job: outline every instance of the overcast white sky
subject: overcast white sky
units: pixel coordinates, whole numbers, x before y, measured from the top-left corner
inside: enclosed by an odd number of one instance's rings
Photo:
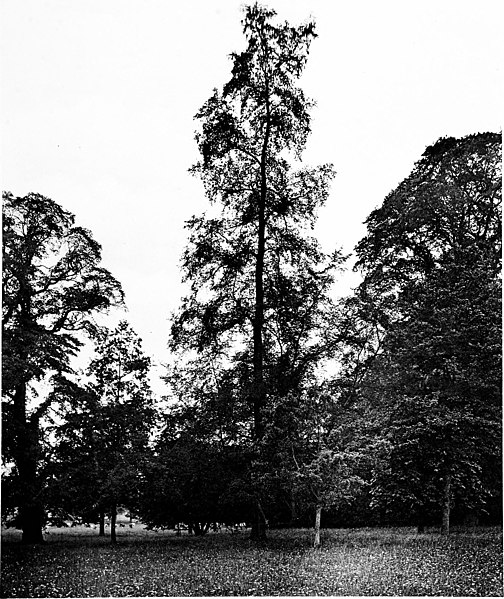
[[[21,196],[33,190],[51,198],[76,215],[78,224],[89,228],[103,247],[104,264],[124,286],[131,324],[143,339],[145,350],[158,362],[165,362],[169,315],[177,306],[182,292],[178,262],[187,237],[183,222],[206,208],[201,183],[186,172],[197,159],[193,116],[215,87],[220,88],[230,77],[229,53],[243,49],[241,0],[1,0],[1,187]],[[349,252],[364,233],[363,220],[408,173],[425,148],[440,137],[501,130],[503,101],[502,0],[272,0],[264,3],[276,10],[280,19],[296,24],[314,17],[319,36],[313,44],[302,85],[306,93],[317,101],[305,161],[312,164],[333,162],[337,171],[329,201],[320,218],[319,238],[327,250],[339,245]]]

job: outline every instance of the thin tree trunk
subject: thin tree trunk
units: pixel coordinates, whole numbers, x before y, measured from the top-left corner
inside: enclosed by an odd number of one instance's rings
[[[258,235],[255,274],[255,307],[253,325],[253,398],[254,426],[254,436],[256,441],[261,441],[264,432],[262,418],[262,410],[265,402],[264,373],[264,355],[263,336],[264,314],[264,269],[265,247],[265,229],[266,225],[265,212],[267,188],[266,183],[266,156],[264,155],[261,166],[261,189],[259,202]]]
[[[253,326],[253,362],[254,384],[254,412],[255,440],[260,441],[263,436],[262,408],[266,397],[263,372],[264,362],[263,330],[264,320],[264,273],[266,226],[266,208],[268,189],[267,167],[271,128],[270,100],[269,95],[269,82],[267,68],[263,70],[265,77],[265,114],[266,118],[264,136],[262,144],[260,163],[260,183],[258,213],[257,249],[255,271],[255,308]],[[267,47],[263,39],[264,62],[268,60]]]
[[[116,524],[117,512],[117,508],[115,504],[113,504],[111,510],[110,518],[111,534],[111,542],[115,544],[117,540],[116,535]]]
[[[425,533],[426,525],[427,523],[425,513],[425,508],[423,505],[418,508],[417,515],[417,534],[421,534]]]
[[[100,511],[99,516],[99,536],[105,536],[105,515],[104,511]]]
[[[297,517],[297,507],[295,494],[293,489],[291,489],[290,492],[290,499],[289,503],[290,513],[290,526],[293,527],[296,525]]]
[[[251,532],[251,539],[261,543],[265,541],[267,537],[266,533],[267,529],[267,521],[263,510],[261,505],[260,500],[257,500],[254,512],[254,519],[252,523]]]
[[[266,229],[267,174],[267,159],[271,125],[269,98],[269,88],[266,92],[266,122],[265,133],[261,152],[260,173],[261,178],[258,211],[258,226],[257,249],[255,271],[255,308],[253,324],[253,404],[254,426],[254,439],[258,451],[260,451],[260,443],[264,434],[264,425],[262,417],[263,408],[266,401],[266,393],[264,381],[264,351],[263,336],[264,314],[264,272]],[[252,527],[251,538],[257,541],[261,542],[266,540],[266,523],[259,499],[255,507],[255,515]]]
[[[317,505],[315,518],[314,539],[314,543],[313,545],[315,549],[319,548],[321,543],[320,540],[320,529],[321,519],[322,507]]]
[[[443,505],[442,520],[441,533],[445,535],[449,534],[450,528],[450,520],[451,498],[451,475],[447,474],[444,481]]]

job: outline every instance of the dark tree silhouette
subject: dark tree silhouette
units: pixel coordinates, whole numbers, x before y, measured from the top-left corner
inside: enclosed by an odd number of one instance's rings
[[[317,209],[327,199],[329,182],[333,175],[332,165],[292,168],[303,150],[310,127],[309,109],[312,104],[295,84],[305,66],[311,42],[315,36],[313,22],[295,28],[287,24],[273,24],[274,12],[255,4],[244,9],[243,29],[247,42],[245,51],[232,55],[232,77],[220,93],[217,89],[196,115],[202,126],[196,137],[202,159],[191,170],[202,179],[209,200],[217,208],[215,217],[195,217],[186,224],[190,232],[189,245],[183,257],[184,276],[191,284],[191,291],[174,321],[172,346],[176,351],[193,350],[211,355],[218,368],[239,367],[241,388],[251,410],[253,443],[258,451],[264,436],[267,401],[272,392],[285,392],[303,378],[313,356],[308,347],[315,337],[313,330],[328,307],[327,293],[335,266],[342,262],[339,254],[325,256],[309,233],[315,221]],[[253,537],[265,537],[263,510],[258,506]]]
[[[360,289],[361,299],[374,306],[374,318],[384,332],[383,351],[368,374],[363,392],[369,398],[374,397],[376,422],[387,444],[386,467],[378,478],[375,495],[397,512],[398,503],[407,504],[422,524],[431,505],[442,515],[442,530],[448,533],[451,507],[455,500],[469,508],[483,509],[488,495],[495,491],[488,468],[500,459],[501,447],[501,213],[501,135],[486,132],[459,139],[442,139],[427,149],[410,174],[367,219],[368,233],[356,248],[365,277]]]
[[[100,267],[101,247],[92,237],[90,232],[74,224],[74,216],[46,197],[33,193],[23,197],[15,197],[10,193],[3,193],[3,298],[2,377],[4,398],[3,411],[3,426],[4,458],[14,462],[19,484],[19,519],[23,532],[23,541],[29,543],[41,542],[44,513],[41,498],[41,481],[38,475],[38,466],[41,455],[39,422],[51,406],[53,399],[49,394],[32,408],[33,389],[32,384],[49,376],[71,370],[70,360],[80,349],[83,334],[93,335],[98,330],[93,320],[93,314],[122,303],[123,296],[120,285],[107,270]]]
[[[53,392],[61,405],[67,404],[66,415],[62,423],[55,429],[56,445],[53,454],[54,487],[60,491],[71,513],[82,515],[91,513],[110,514],[112,543],[116,541],[115,517],[119,506],[127,507],[131,512],[139,509],[140,482],[151,457],[149,446],[150,435],[154,429],[156,415],[148,380],[150,361],[143,352],[140,340],[126,321],[121,321],[114,330],[102,329],[96,339],[96,355],[87,370],[91,382],[81,386],[62,379]]]

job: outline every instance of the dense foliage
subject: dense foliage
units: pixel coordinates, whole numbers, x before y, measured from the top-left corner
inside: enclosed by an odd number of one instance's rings
[[[484,513],[488,498],[500,492],[501,418],[501,187],[500,183],[501,136],[496,134],[478,134],[459,139],[442,139],[427,149],[409,177],[402,182],[367,219],[368,233],[358,246],[359,266],[363,269],[364,280],[360,289],[361,299],[373,305],[375,311],[366,313],[382,328],[381,352],[363,382],[361,393],[369,408],[369,422],[373,421],[383,442],[383,460],[372,484],[376,505],[396,516],[409,510],[421,525],[428,519],[443,514],[443,528],[448,531],[450,510],[454,505],[463,506],[467,512]]]
[[[202,535],[223,525],[231,527],[240,522],[250,521],[252,513],[252,501],[246,490],[244,475],[247,466],[245,457],[238,447],[222,447],[185,436],[177,439],[161,439],[157,445],[156,453],[147,466],[143,486],[143,494],[139,514],[143,522],[154,528],[174,528],[184,522],[196,536]]]
[[[140,509],[140,484],[150,458],[149,442],[156,423],[153,400],[148,381],[150,361],[142,351],[141,342],[127,322],[121,321],[114,331],[102,329],[96,339],[96,353],[87,370],[88,384],[73,384],[65,380],[56,386],[54,393],[61,406],[67,406],[63,420],[56,425],[54,433],[56,441],[51,458],[51,480],[48,491],[53,505],[60,505],[68,513],[88,521],[96,520],[98,514],[103,521],[104,514],[110,514],[112,541],[115,541],[115,520],[118,506],[123,506],[134,512]]]
[[[71,360],[82,345],[82,334],[93,335],[98,330],[92,316],[122,302],[122,288],[108,271],[100,266],[101,248],[89,231],[75,225],[74,216],[49,199],[37,193],[17,198],[10,193],[3,193],[3,263],[2,286],[3,293],[2,324],[3,459],[14,465],[11,476],[25,542],[36,542],[42,539],[41,527],[44,519],[41,491],[40,463],[43,458],[40,422],[50,409],[54,399],[50,394],[38,400],[34,383],[46,381],[53,374],[59,375],[72,371]]]

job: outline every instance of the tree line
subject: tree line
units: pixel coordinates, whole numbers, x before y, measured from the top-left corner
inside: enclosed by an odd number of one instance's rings
[[[172,527],[183,521],[197,534],[203,534],[215,523],[248,522],[253,539],[264,541],[271,526],[315,526],[314,545],[319,546],[321,520],[329,525],[414,524],[420,528],[437,523],[448,533],[451,519],[501,519],[501,134],[480,132],[459,139],[441,138],[426,149],[411,172],[366,219],[367,233],[355,248],[355,269],[362,273],[361,284],[346,297],[337,298],[337,277],[349,259],[338,248],[326,253],[313,234],[318,212],[328,198],[334,171],[331,163],[309,168],[302,161],[313,103],[298,85],[316,32],[312,21],[297,27],[275,21],[275,12],[256,4],[245,8],[242,24],[247,48],[231,56],[232,75],[221,91],[216,89],[198,112],[196,140],[201,158],[190,171],[201,180],[213,214],[195,216],[186,223],[189,239],[180,264],[189,291],[172,317],[169,345],[173,359],[166,371],[167,399],[162,410],[148,385],[150,363],[135,332],[125,320],[112,330],[103,327],[101,314],[125,305],[120,283],[100,265],[101,248],[90,232],[76,225],[74,216],[53,201],[35,192],[23,197],[3,193],[3,517],[14,517],[25,542],[41,542],[44,521],[72,514],[103,525],[109,514],[113,541],[118,506],[124,507],[151,527]],[[94,352],[84,373],[77,373],[73,359],[91,341]]]

